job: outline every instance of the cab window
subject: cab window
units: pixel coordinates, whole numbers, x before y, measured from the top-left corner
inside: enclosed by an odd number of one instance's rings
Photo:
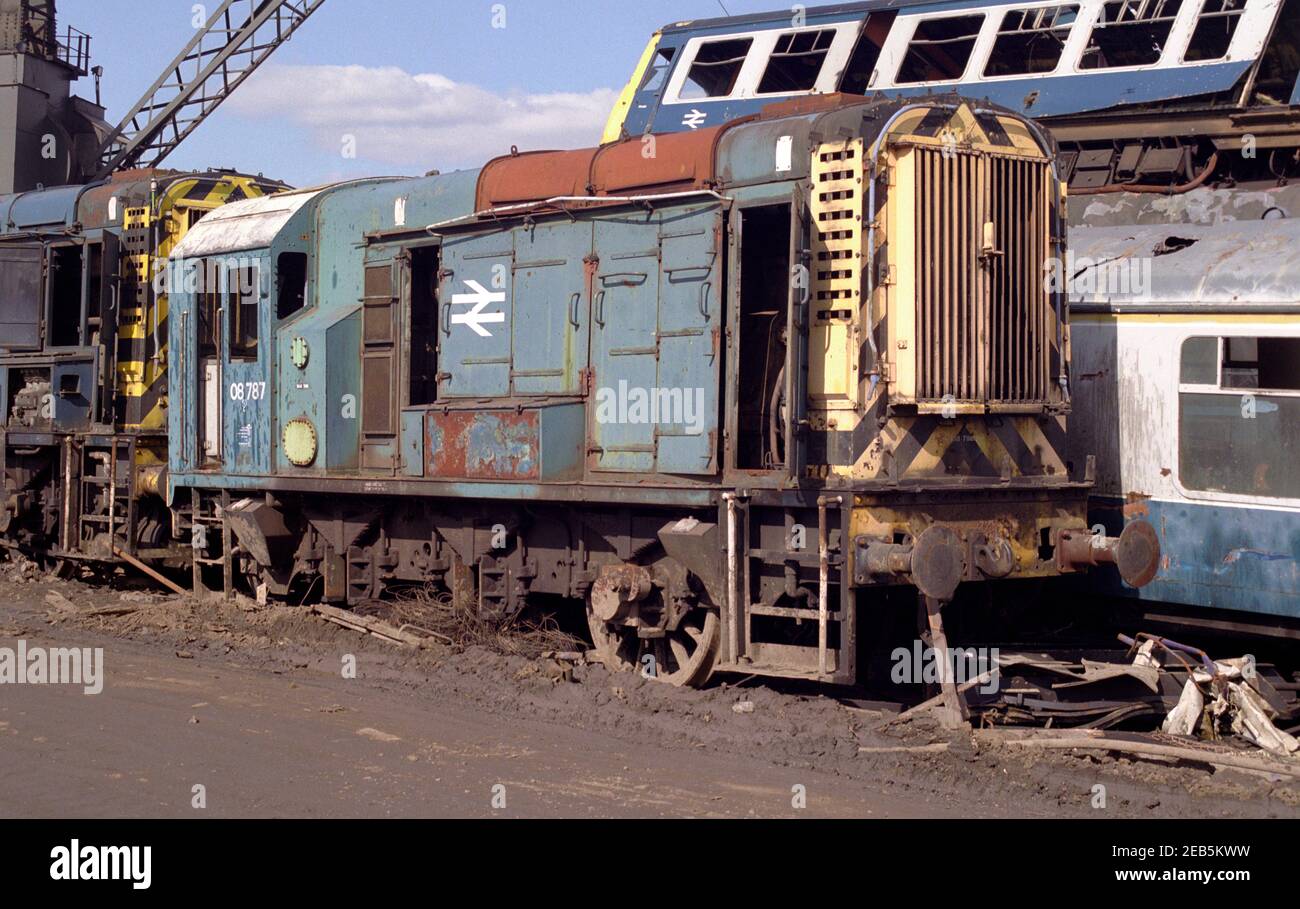
[[[229,309],[231,329],[230,336],[230,361],[245,361],[256,360],[258,356],[260,302],[260,273],[256,266],[231,268],[227,273],[228,283],[225,294],[226,305]]]
[[[752,37],[709,42],[700,45],[680,93],[681,100],[696,100],[728,96],[733,92],[753,42]]]

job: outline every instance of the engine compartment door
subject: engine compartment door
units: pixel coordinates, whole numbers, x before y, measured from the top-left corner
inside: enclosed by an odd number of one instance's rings
[[[42,306],[43,244],[37,243],[0,245],[0,349],[15,351],[41,350],[41,312]]]

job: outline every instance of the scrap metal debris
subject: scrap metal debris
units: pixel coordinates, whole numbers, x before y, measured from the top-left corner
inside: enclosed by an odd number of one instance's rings
[[[1085,730],[981,730],[975,735],[1008,746],[1047,750],[1077,750],[1102,751],[1196,763],[1219,768],[1228,768],[1279,778],[1300,779],[1300,765],[1293,761],[1282,762],[1272,758],[1258,758],[1221,746],[1174,744],[1151,740],[1149,736]]]
[[[994,668],[955,688],[979,728],[1011,734],[1051,729],[1053,739],[1016,738],[1030,748],[1072,748],[1087,740],[1090,748],[1187,758],[1170,750],[1193,745],[1214,748],[1212,764],[1228,749],[1249,744],[1290,762],[1300,762],[1300,741],[1291,733],[1300,717],[1299,686],[1285,681],[1274,668],[1247,657],[1216,660],[1199,648],[1146,633],[1118,638],[1129,648],[1125,653],[1077,655],[1077,659],[1061,659],[1049,654],[1001,654]],[[941,694],[913,708],[886,724],[905,723],[919,715],[944,709]],[[1128,730],[1115,738],[1103,737],[1102,730]]]

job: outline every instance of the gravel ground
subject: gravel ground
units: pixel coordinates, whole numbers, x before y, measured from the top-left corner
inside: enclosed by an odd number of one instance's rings
[[[203,810],[227,816],[494,816],[1171,817],[1300,817],[1300,784],[1236,771],[1064,752],[1034,753],[968,733],[948,734],[928,719],[888,725],[890,714],[845,703],[843,692],[723,678],[704,690],[679,690],[603,667],[500,654],[478,647],[402,648],[334,626],[302,609],[166,597],[123,581],[92,585],[59,580],[28,565],[2,561],[0,568],[0,645],[103,647],[105,668],[104,693],[90,697],[69,686],[0,686],[0,814],[7,816],[177,816]],[[207,807],[194,808],[193,786],[206,786]],[[1105,788],[1105,807],[1094,807],[1098,785]]]

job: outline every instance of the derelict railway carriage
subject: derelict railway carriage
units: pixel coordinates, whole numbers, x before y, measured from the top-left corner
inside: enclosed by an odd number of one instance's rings
[[[163,500],[167,452],[168,295],[156,269],[199,218],[225,203],[283,189],[283,184],[221,171],[190,174],[152,169],[121,172],[105,182],[0,196],[0,438],[0,543],[66,566],[70,560],[113,561],[120,557],[160,562],[187,554],[174,548],[170,517]]]
[[[408,181],[374,180],[238,203],[205,218],[173,254],[174,266],[229,273],[225,286],[177,295],[173,301],[169,487],[180,533],[192,531],[195,581],[229,591],[246,580],[276,596],[359,605],[398,583],[435,583],[487,614],[512,615],[531,593],[585,599],[592,636],[608,663],[644,667],[677,684],[700,683],[715,669],[843,682],[854,680],[855,619],[882,588],[916,586],[937,614],[961,583],[1051,576],[1116,559],[1129,582],[1149,581],[1158,553],[1149,526],[1136,522],[1121,539],[1092,538],[1086,527],[1087,463],[1066,452],[1070,342],[1062,301],[1043,285],[1043,266],[1063,250],[1062,193],[1050,139],[1021,117],[944,98],[901,103],[831,96],[781,105],[720,128],[611,143],[598,149],[506,156],[480,170]]]

